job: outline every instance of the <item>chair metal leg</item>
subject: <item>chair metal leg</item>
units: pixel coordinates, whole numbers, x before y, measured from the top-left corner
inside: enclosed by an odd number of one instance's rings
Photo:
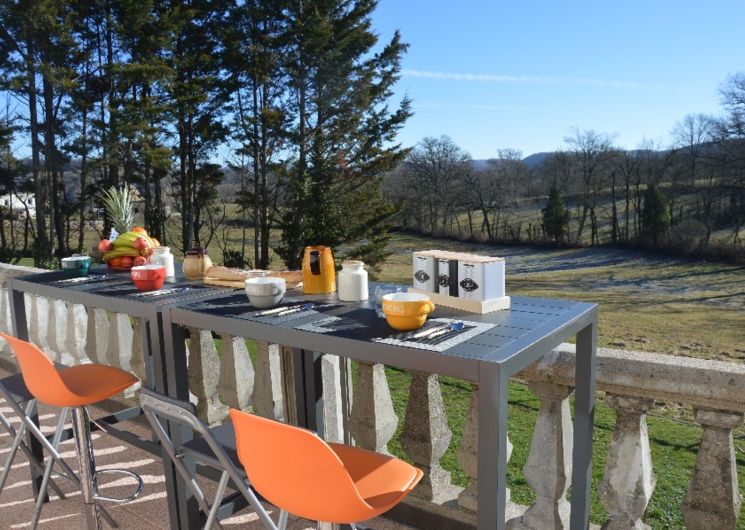
[[[32,530],[36,529],[41,515],[41,511],[47,495],[47,488],[53,469],[55,461],[54,456],[50,455],[47,462],[32,518],[31,525]],[[65,408],[60,411],[56,432],[51,443],[56,450],[61,439],[65,422],[66,422],[68,409]]]
[[[101,520],[98,505],[94,498],[94,484],[95,462],[92,444],[90,426],[87,411],[83,406],[73,410],[73,425],[76,449],[79,464],[81,489],[87,528],[91,530],[101,530]]]
[[[280,512],[278,524],[278,530],[285,530],[288,521],[288,517],[289,513],[285,510],[281,510]]]
[[[223,471],[221,476],[215,496],[204,527],[207,530],[211,530],[213,523],[217,529],[221,529],[222,526],[217,518],[217,513],[219,509],[229,480],[229,475],[227,471]]]
[[[320,530],[339,530],[341,529],[341,525],[334,523],[322,522],[318,522],[317,525],[317,529]]]
[[[13,439],[11,447],[6,459],[2,475],[0,478],[0,495],[3,490],[10,472],[11,467],[19,448],[24,452],[30,464],[43,474],[45,465],[37,460],[23,439],[26,433],[26,424],[22,420],[17,432],[1,412],[0,415],[0,423],[2,423],[8,433]],[[61,500],[67,497],[52,478],[49,483],[49,485]],[[33,403],[28,403],[26,411],[33,409]]]

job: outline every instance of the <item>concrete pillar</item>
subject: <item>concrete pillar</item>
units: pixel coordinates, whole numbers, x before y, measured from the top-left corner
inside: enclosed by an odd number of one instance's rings
[[[508,528],[536,530],[561,530],[569,528],[570,505],[566,498],[566,493],[571,480],[573,435],[573,431],[568,398],[572,391],[572,387],[552,383],[530,382],[529,387],[540,398],[540,408],[533,435],[528,460],[523,469],[526,480],[536,494],[536,500],[521,517],[508,521]]]
[[[203,330],[189,329],[190,339],[188,349],[188,372],[189,390],[198,398],[196,407],[198,416],[210,425],[220,424],[227,415],[227,407],[220,401],[217,388],[219,375],[220,363],[211,331]]]
[[[242,410],[248,410],[254,388],[255,373],[244,338],[227,335],[222,335],[219,377],[219,392],[223,402],[228,406]]]
[[[409,391],[408,402],[403,430],[400,439],[403,449],[417,467],[424,471],[424,477],[414,490],[413,495],[439,504],[447,499],[452,493],[451,475],[440,464],[440,460],[448,448],[453,434],[448,425],[437,375],[417,371],[413,371]]]
[[[605,403],[615,409],[617,418],[610,446],[603,479],[600,484],[598,494],[609,515],[609,520],[603,525],[602,530],[647,530],[651,528],[641,520],[655,488],[656,478],[653,472],[646,418],[646,414],[654,400],[648,399],[606,394]]]
[[[356,444],[366,449],[375,451],[384,454],[390,454],[386,445],[395,434],[398,423],[398,419],[394,411],[383,364],[371,364],[360,362],[358,366],[358,375],[354,390],[354,396],[349,424],[349,429]]]
[[[698,408],[694,410],[696,420],[703,428],[703,433],[692,478],[682,505],[683,517],[688,530],[707,530],[711,529],[724,530],[735,529],[740,512],[742,499],[738,486],[737,469],[733,441],[732,430],[743,422],[743,413],[717,411]]]
[[[263,417],[282,421],[286,419],[283,399],[282,376],[282,366],[281,347],[276,344],[271,344],[261,341],[256,341],[257,349],[255,373],[252,401],[254,412]]]

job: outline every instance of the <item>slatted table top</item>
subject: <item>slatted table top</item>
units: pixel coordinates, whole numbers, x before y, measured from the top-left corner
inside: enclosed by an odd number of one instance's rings
[[[464,340],[447,341],[445,350],[397,339],[401,335],[376,316],[372,301],[375,284],[371,284],[371,299],[365,302],[339,302],[335,295],[306,296],[299,292],[288,291],[283,304],[288,310],[303,307],[282,317],[261,316],[260,311],[252,307],[244,293],[236,291],[198,300],[185,301],[172,308],[171,319],[176,324],[277,343],[298,348],[336,354],[370,362],[379,362],[409,369],[418,369],[477,380],[479,363],[507,364],[524,349],[540,341],[561,342],[570,334],[565,330],[597,309],[595,304],[574,301],[512,296],[512,308],[482,315],[439,306],[429,318],[428,326],[451,321],[461,322],[473,329]]]
[[[227,289],[207,287],[201,282],[187,281],[180,275],[174,283],[166,283],[162,289],[157,291],[142,292],[137,289],[131,279],[129,272],[112,272],[103,267],[93,267],[90,274],[83,278],[70,278],[61,271],[53,271],[28,275],[11,279],[10,284],[13,289],[36,295],[128,314],[132,316],[146,316],[154,310],[160,311],[182,301],[229,292]]]

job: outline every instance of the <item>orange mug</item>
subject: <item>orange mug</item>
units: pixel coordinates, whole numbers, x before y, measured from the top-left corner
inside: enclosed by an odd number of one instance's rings
[[[335,265],[330,246],[305,246],[302,269],[303,277],[303,289],[305,294],[326,294],[336,292]]]

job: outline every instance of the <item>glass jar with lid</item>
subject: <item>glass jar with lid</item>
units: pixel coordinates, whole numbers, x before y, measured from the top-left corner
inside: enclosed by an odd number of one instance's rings
[[[183,264],[183,273],[187,280],[199,280],[204,278],[206,270],[212,266],[212,262],[205,249],[201,247],[195,247],[186,252],[185,258]]]
[[[153,248],[151,257],[150,258],[150,263],[164,266],[166,269],[166,279],[171,280],[175,279],[175,274],[174,257],[171,252],[169,247],[162,246],[160,247]]]

